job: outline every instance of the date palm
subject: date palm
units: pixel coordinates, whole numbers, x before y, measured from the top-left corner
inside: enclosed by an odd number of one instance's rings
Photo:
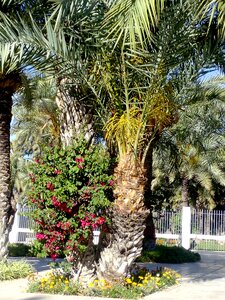
[[[152,181],[155,188],[159,185],[162,178],[168,178],[170,183],[174,183],[175,198],[173,197],[172,205],[181,205],[186,206],[190,203],[194,203],[198,202],[197,198],[201,198],[202,193],[206,196],[201,205],[213,205],[214,191],[213,184],[217,183],[223,187],[225,183],[224,178],[224,132],[223,115],[225,107],[224,98],[224,90],[223,86],[224,78],[211,79],[211,80],[200,85],[198,83],[197,96],[195,102],[187,108],[185,112],[182,112],[178,123],[164,133],[161,140],[158,144],[157,151],[155,151],[154,168],[155,179]],[[192,185],[195,185],[195,195],[196,199],[191,199],[190,194]],[[178,186],[175,192],[175,185],[179,185]],[[192,91],[196,90],[193,85]]]
[[[179,113],[195,101],[195,97],[184,93],[191,88],[189,81],[193,81],[200,75],[201,70],[205,70],[217,62],[221,62],[220,66],[224,67],[224,55],[219,43],[215,43],[211,52],[202,39],[206,39],[209,46],[212,41],[212,31],[207,36],[204,27],[197,26],[193,18],[196,5],[190,6],[188,1],[184,1],[180,7],[179,1],[175,1],[171,7],[162,6],[163,1],[158,1],[160,16],[155,23],[155,29],[151,31],[141,23],[145,16],[150,19],[150,14],[136,16],[142,9],[141,3],[151,3],[155,1],[114,1],[105,23],[111,21],[112,37],[115,43],[112,47],[114,51],[112,56],[106,53],[103,54],[104,67],[96,71],[99,85],[103,85],[102,92],[105,88],[111,101],[105,113],[108,119],[104,128],[106,139],[118,153],[118,164],[114,173],[116,186],[114,191],[115,201],[112,210],[112,227],[113,237],[110,245],[102,251],[101,256],[97,270],[98,276],[110,281],[117,280],[128,274],[131,264],[141,252],[145,225],[145,219],[149,212],[145,205],[146,192],[150,183],[152,155],[153,149],[164,130],[178,122],[179,118]],[[189,79],[185,79],[189,69],[193,69]],[[152,36],[147,37],[146,29]],[[146,51],[137,50],[142,47]],[[143,6],[143,11],[147,9]],[[182,85],[178,81],[182,81]]]
[[[20,46],[16,43],[11,43],[11,41],[6,39],[2,36],[0,40],[0,61],[1,65],[0,70],[0,104],[1,108],[0,113],[0,157],[1,161],[0,176],[0,260],[7,256],[7,251],[8,235],[11,229],[15,209],[11,201],[10,182],[10,126],[12,115],[12,101],[14,93],[18,91],[22,86],[25,76],[24,69],[32,64],[34,66],[42,66],[41,58],[46,58],[49,63],[51,58],[47,59],[46,53],[39,48],[39,49],[32,47],[26,47],[22,42]],[[19,4],[14,1],[3,1],[1,8],[2,13],[0,19],[2,28],[3,17],[8,14],[6,13],[12,12],[12,6],[14,5],[15,12],[18,12],[21,7]]]
[[[177,87],[177,82],[182,69],[180,63],[189,65],[193,60],[193,53],[198,50],[198,40],[191,37],[198,34],[195,26],[191,24],[189,8],[185,6],[169,10],[162,16],[157,28],[157,32],[154,37],[155,45],[149,46],[149,50],[145,52],[134,51],[122,46],[122,52],[116,48],[112,55],[103,52],[103,60],[105,64],[95,72],[99,75],[97,83],[103,86],[101,90],[106,90],[110,99],[105,115],[109,117],[104,127],[106,140],[118,152],[118,163],[114,173],[115,183],[114,195],[115,199],[112,210],[113,237],[109,246],[102,251],[97,272],[98,276],[104,278],[109,281],[118,280],[127,275],[133,262],[141,253],[145,226],[145,220],[149,213],[145,205],[145,194],[148,186],[152,152],[155,145],[164,130],[178,121],[180,108],[185,107],[190,99],[185,99]]]

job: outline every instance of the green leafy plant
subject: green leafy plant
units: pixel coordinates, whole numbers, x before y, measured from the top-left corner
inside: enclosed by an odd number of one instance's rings
[[[162,245],[157,245],[154,250],[150,251],[144,251],[141,256],[136,260],[139,262],[148,262],[169,263],[175,263],[194,262],[199,261],[201,258],[199,254],[197,253],[192,252],[181,247],[173,246],[169,247]]]
[[[34,257],[41,258],[46,258],[47,256],[47,252],[44,246],[43,242],[42,242],[38,240],[34,240],[30,246],[29,253],[29,255]]]
[[[28,263],[25,261],[20,261],[22,260],[18,261],[0,261],[0,279],[1,281],[5,280],[9,280],[27,277],[30,274],[34,271],[32,266]]]
[[[86,142],[81,140],[73,146],[64,148],[47,148],[42,157],[36,158],[31,170],[30,177],[32,184],[32,188],[29,194],[28,205],[32,208],[29,214],[36,224],[36,237],[44,245],[47,252],[54,260],[58,256],[70,254],[74,252],[77,256],[84,251],[92,235],[93,229],[101,226],[102,232],[107,231],[107,225],[109,220],[105,213],[110,204],[111,191],[113,183],[112,176],[109,175],[110,163],[109,156],[102,145],[96,145],[88,147]]]

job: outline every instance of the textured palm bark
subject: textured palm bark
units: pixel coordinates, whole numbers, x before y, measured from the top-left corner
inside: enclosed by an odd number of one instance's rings
[[[97,275],[99,279],[103,278],[110,282],[120,281],[123,277],[128,275],[130,268],[137,257],[141,254],[144,235],[145,224],[145,220],[149,212],[145,207],[144,202],[144,191],[147,180],[146,175],[146,170],[140,165],[134,162],[132,155],[128,153],[120,160],[115,172],[116,189],[114,190],[115,202],[112,211],[112,222],[113,226],[112,230],[113,234],[111,244],[102,251],[97,269]]]
[[[79,93],[78,89],[73,94],[69,89],[69,80],[65,78],[58,80],[56,100],[56,103],[59,109],[60,123],[60,135],[62,144],[66,146],[71,145],[76,137],[83,135],[87,142],[91,143],[94,135],[93,124],[93,119],[92,121],[93,116],[90,110],[86,104],[85,106],[84,100],[79,98]],[[77,99],[74,97],[77,96]],[[74,94],[77,93],[77,95]]]
[[[11,200],[10,177],[10,125],[11,119],[12,95],[7,91],[5,92],[1,91],[0,94],[0,260],[7,257],[8,252],[7,249],[9,235],[12,225],[15,211],[12,204]]]

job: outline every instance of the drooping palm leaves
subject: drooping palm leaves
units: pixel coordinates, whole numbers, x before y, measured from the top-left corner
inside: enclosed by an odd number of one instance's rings
[[[154,172],[153,189],[157,189],[157,187],[166,177],[173,186],[175,195],[171,196],[170,201],[172,201],[171,205],[180,205],[182,200],[184,205],[190,202],[193,204],[203,202],[198,200],[204,196],[204,203],[211,207],[215,204],[214,200],[214,186],[216,182],[222,186],[225,184],[224,177],[224,142],[225,144],[224,133],[223,116],[225,107],[224,102],[224,90],[223,86],[224,78],[218,79],[201,84],[196,92],[196,101],[182,112],[178,123],[164,133],[161,140],[158,145],[158,149],[155,153],[154,166]],[[191,197],[192,186],[196,186],[194,196]]]

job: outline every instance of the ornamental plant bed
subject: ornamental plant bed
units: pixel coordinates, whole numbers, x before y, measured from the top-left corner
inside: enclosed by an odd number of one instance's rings
[[[40,277],[41,276],[34,275],[29,278],[29,283],[28,292],[36,292],[52,294],[75,295],[79,295],[97,297],[101,297],[133,299],[138,299],[147,295],[168,287],[174,285],[178,284],[180,275],[173,270],[166,268],[159,268],[153,271],[149,271],[144,268],[137,268],[133,270],[129,277],[125,278],[121,281],[113,284],[104,280],[94,280],[85,288],[80,285],[73,278],[70,273],[63,268],[52,270],[44,276]]]

